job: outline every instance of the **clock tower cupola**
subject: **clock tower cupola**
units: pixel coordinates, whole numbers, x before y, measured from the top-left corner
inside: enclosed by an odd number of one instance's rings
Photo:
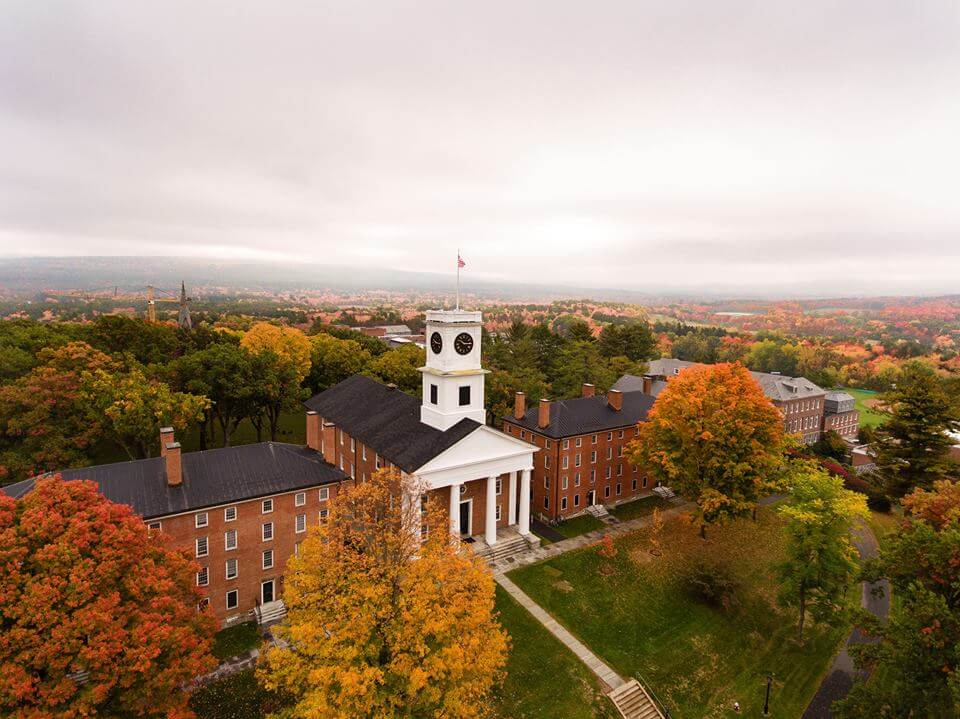
[[[421,421],[443,431],[465,418],[471,418],[483,425],[486,419],[484,404],[484,380],[486,372],[481,366],[481,344],[482,312],[455,309],[430,311],[426,312],[426,365],[420,369],[423,380],[423,393],[421,409]]]

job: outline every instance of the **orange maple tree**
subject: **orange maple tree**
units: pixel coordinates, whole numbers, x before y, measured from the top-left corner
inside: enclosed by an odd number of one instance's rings
[[[289,614],[277,630],[284,642],[267,650],[257,674],[266,687],[292,696],[296,703],[290,716],[338,719],[358,717],[417,717],[470,719],[491,714],[491,691],[504,672],[509,639],[494,617],[494,579],[485,564],[470,550],[451,543],[447,516],[441,508],[426,507],[399,499],[412,488],[394,472],[382,469],[369,480],[344,492],[332,501],[327,522],[312,530],[287,566],[284,598]]]
[[[949,480],[934,481],[932,491],[917,489],[903,499],[902,503],[906,513],[913,519],[925,521],[937,529],[942,529],[955,521],[960,521],[960,483]]]
[[[690,367],[670,380],[650,411],[647,422],[641,422],[639,436],[629,447],[629,458],[655,480],[671,487],[683,497],[698,504],[694,518],[704,536],[708,524],[751,513],[763,492],[773,485],[783,461],[785,438],[781,415],[746,369],[741,364],[717,364]]]
[[[165,536],[152,536],[130,507],[110,502],[89,481],[63,481],[58,477],[38,479],[33,490],[17,501],[0,493],[0,715],[25,719],[63,719],[87,716],[191,717],[181,685],[216,666],[209,649],[217,624],[210,613],[197,611],[199,597],[194,586],[195,566],[183,555],[168,549]]]

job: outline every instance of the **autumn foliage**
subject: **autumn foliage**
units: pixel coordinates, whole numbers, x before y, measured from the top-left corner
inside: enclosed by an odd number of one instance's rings
[[[88,716],[190,717],[186,695],[179,687],[216,665],[208,650],[217,625],[211,615],[197,611],[198,596],[194,587],[194,565],[183,556],[166,548],[166,538],[149,535],[143,522],[126,506],[112,503],[97,492],[94,482],[40,478],[31,492],[15,501],[0,493],[0,715],[25,719],[61,719]],[[89,677],[86,681],[76,681],[78,671]]]
[[[940,480],[933,483],[933,491],[918,489],[905,497],[903,501],[905,511],[912,519],[925,521],[937,529],[942,529],[951,523],[960,521],[960,484],[949,480]]]
[[[395,473],[381,471],[368,481],[340,495],[331,504],[329,519],[311,533],[288,564],[284,597],[289,614],[278,632],[291,645],[269,648],[258,674],[267,688],[294,696],[296,703],[289,716],[317,718],[392,717],[473,718],[490,714],[490,692],[502,674],[509,640],[494,617],[494,582],[488,569],[471,552],[450,543],[446,514],[398,499],[408,488]],[[422,524],[430,528],[424,542],[420,542]]]
[[[746,369],[737,363],[690,367],[671,379],[649,413],[648,421],[640,424],[640,435],[630,446],[630,458],[656,481],[669,485],[683,497],[698,504],[695,519],[702,533],[706,525],[751,512],[762,493],[772,485],[782,462],[785,439],[781,416]]]

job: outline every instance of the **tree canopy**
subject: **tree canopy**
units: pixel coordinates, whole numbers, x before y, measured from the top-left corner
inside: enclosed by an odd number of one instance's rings
[[[649,413],[647,421],[640,424],[638,437],[628,448],[630,460],[657,481],[669,485],[685,498],[697,504],[695,519],[705,537],[706,525],[752,512],[762,493],[776,481],[784,459],[785,436],[781,416],[746,369],[739,364],[718,364],[691,367],[670,379]]]
[[[509,640],[494,617],[494,583],[488,568],[470,551],[450,542],[447,518],[440,508],[414,506],[398,499],[413,488],[395,472],[383,470],[367,481],[332,499],[328,520],[312,531],[288,564],[284,597],[289,613],[277,631],[289,644],[268,648],[258,672],[267,689],[277,690],[296,698],[289,715],[345,719],[357,717],[488,717],[491,690],[502,674]]]
[[[95,483],[83,481],[63,482],[58,476],[38,480],[33,490],[17,502],[0,493],[0,660],[0,715],[15,717],[46,717],[60,719],[86,716],[182,718],[192,716],[186,706],[188,697],[181,685],[212,669],[216,663],[208,651],[217,623],[210,612],[197,612],[196,566],[179,553],[169,550],[164,536],[152,536],[129,506],[114,504],[98,493]]]

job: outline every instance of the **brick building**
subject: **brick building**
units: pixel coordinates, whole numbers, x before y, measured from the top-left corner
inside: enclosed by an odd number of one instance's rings
[[[535,459],[532,478],[533,496],[533,512],[547,520],[572,517],[595,505],[616,505],[650,492],[649,479],[625,458],[626,445],[638,435],[638,422],[645,421],[655,398],[650,394],[612,390],[605,396],[595,394],[593,385],[585,384],[581,398],[558,401],[541,400],[537,407],[526,409],[524,393],[516,393],[514,415],[502,420],[505,433],[536,445],[540,450]]]
[[[804,377],[790,377],[776,373],[750,372],[765,394],[780,411],[783,417],[784,427],[787,432],[799,435],[804,443],[811,444],[817,442],[825,431],[832,429],[849,439],[856,439],[859,423],[859,416],[851,396],[842,392],[829,393]],[[649,362],[647,371],[643,376],[625,375],[614,384],[614,388],[624,391],[642,391],[657,397],[664,388],[669,378],[678,375],[682,370],[698,363],[668,358],[663,358]]]
[[[224,624],[251,618],[266,622],[283,614],[283,568],[310,528],[325,520],[330,500],[356,482],[365,481],[380,468],[397,468],[408,480],[405,501],[412,508],[433,497],[449,510],[451,534],[488,556],[500,558],[539,542],[529,531],[531,475],[536,447],[485,425],[484,392],[485,371],[480,367],[481,313],[456,310],[426,313],[431,345],[423,372],[422,400],[358,374],[306,401],[306,446],[269,442],[182,454],[171,429],[160,430],[161,457],[61,471],[64,480],[91,479],[108,499],[131,506],[150,528],[173,537],[173,545],[189,552],[201,567],[195,578],[207,604]],[[16,499],[33,487],[33,479],[1,488]]]
[[[229,623],[253,616],[266,619],[282,610],[283,568],[310,526],[322,521],[329,505],[347,477],[312,450],[298,445],[268,442],[182,454],[170,428],[164,428],[160,435],[161,457],[61,471],[64,480],[91,480],[97,484],[100,492],[110,500],[131,506],[151,529],[171,536],[174,546],[185,549],[201,567],[195,582],[209,607],[222,622]],[[18,498],[33,488],[33,479],[2,488],[9,495]]]

